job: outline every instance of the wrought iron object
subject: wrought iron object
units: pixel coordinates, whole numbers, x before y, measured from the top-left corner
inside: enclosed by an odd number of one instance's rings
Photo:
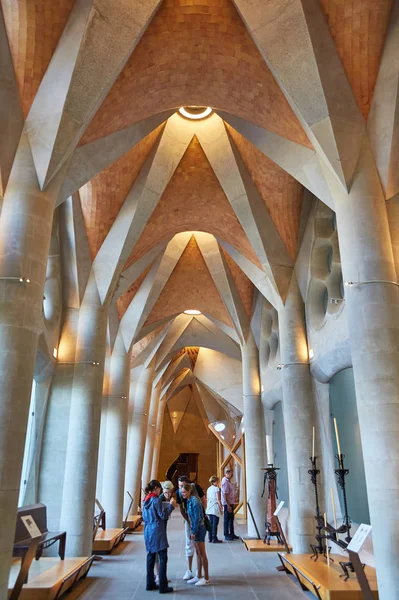
[[[276,538],[277,542],[283,546],[284,542],[281,536],[276,517],[274,515],[276,508],[276,499],[278,499],[277,488],[277,472],[279,468],[273,466],[273,464],[268,464],[267,468],[264,468],[264,483],[262,496],[263,498],[267,484],[268,493],[267,514],[265,525],[265,531],[264,542],[269,546],[272,537]]]

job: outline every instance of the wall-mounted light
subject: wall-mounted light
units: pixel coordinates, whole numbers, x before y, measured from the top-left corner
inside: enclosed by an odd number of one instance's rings
[[[264,387],[265,386],[261,385],[261,392],[264,392]]]
[[[32,281],[28,278],[23,277],[7,276],[1,276],[0,279],[1,280],[17,281],[21,283],[26,283],[28,284]]]
[[[295,365],[309,365],[309,362],[294,362],[290,363],[281,363],[277,365],[277,370],[281,370],[286,367],[288,366]]]
[[[100,366],[100,363],[95,361],[73,361],[67,362],[67,361],[65,362],[58,362],[59,365],[75,365],[86,364],[96,366]]]
[[[314,357],[314,352],[312,348],[310,349],[309,350],[309,359],[313,359]]]
[[[396,286],[399,287],[399,283],[395,281],[389,280],[370,280],[366,281],[359,281],[355,282],[351,281],[345,281],[343,286],[350,287],[361,285],[372,284],[376,283],[383,284],[391,284]]]
[[[57,359],[58,353],[57,347],[56,349],[54,346],[53,351],[53,356],[56,360]]]
[[[329,303],[332,304],[336,305],[341,303],[345,301],[345,299],[343,298],[333,298],[333,297],[329,299]]]
[[[191,315],[200,315],[202,314],[201,311],[194,309],[188,309],[184,311],[184,314]]]

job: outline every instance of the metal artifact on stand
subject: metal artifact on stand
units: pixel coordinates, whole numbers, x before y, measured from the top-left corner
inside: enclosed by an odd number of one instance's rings
[[[278,494],[277,493],[277,472],[279,468],[273,466],[273,464],[268,464],[267,468],[264,468],[264,481],[262,497],[263,497],[267,486],[268,495],[267,510],[267,516],[265,526],[266,531],[265,532],[264,542],[269,546],[272,537],[276,538],[277,542],[282,545],[284,544],[279,528],[277,519],[274,515],[277,505]]]

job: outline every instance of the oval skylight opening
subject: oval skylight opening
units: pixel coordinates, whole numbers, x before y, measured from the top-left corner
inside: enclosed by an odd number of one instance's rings
[[[194,309],[189,309],[184,311],[184,314],[191,315],[201,315],[201,311]]]
[[[188,106],[179,108],[179,113],[186,118],[191,119],[197,120],[205,118],[211,114],[212,108],[208,107],[194,106]]]

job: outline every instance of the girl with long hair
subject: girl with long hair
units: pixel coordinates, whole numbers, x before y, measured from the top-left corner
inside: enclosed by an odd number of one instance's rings
[[[204,509],[202,504],[198,497],[193,494],[193,489],[192,485],[185,482],[181,490],[184,500],[186,500],[187,512],[189,518],[191,530],[191,538],[194,542],[197,559],[197,575],[186,582],[189,584],[194,584],[197,586],[202,586],[209,585],[208,559],[205,546],[206,528],[204,522]]]

